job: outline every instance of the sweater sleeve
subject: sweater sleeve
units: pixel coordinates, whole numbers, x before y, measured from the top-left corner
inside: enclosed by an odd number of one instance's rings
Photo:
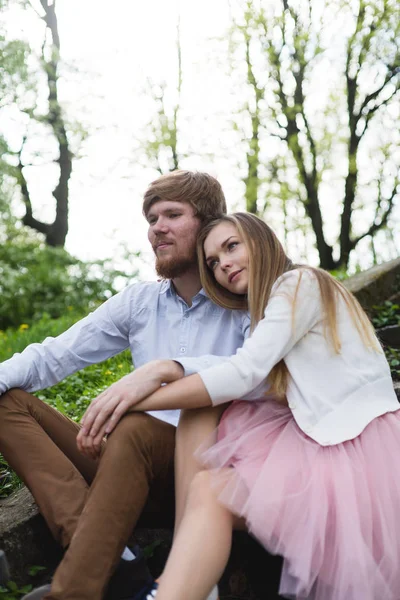
[[[199,373],[214,405],[220,404],[236,398],[243,398],[262,383],[276,364],[285,357],[301,338],[309,333],[312,327],[322,319],[319,285],[313,273],[301,268],[284,274],[277,280],[272,289],[270,298],[263,318],[241,348],[225,362],[200,371]]]

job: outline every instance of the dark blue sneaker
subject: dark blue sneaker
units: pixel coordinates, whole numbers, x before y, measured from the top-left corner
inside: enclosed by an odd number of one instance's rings
[[[151,585],[145,586],[136,595],[131,598],[127,599],[128,600],[153,600],[156,598],[156,594],[158,587],[158,583],[154,581]]]
[[[141,596],[144,590],[150,590],[155,582],[149,571],[142,552],[138,546],[134,546],[131,551],[135,554],[135,559],[131,561],[120,559],[116,569],[110,580],[104,600],[130,600],[134,598],[138,595],[138,600]]]

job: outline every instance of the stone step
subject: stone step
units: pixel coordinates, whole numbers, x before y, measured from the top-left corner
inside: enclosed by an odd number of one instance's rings
[[[31,583],[35,586],[48,582],[62,555],[60,548],[53,539],[27,488],[24,487],[0,503],[0,546],[7,555],[12,580],[21,585]],[[265,600],[275,600],[281,597],[277,594],[281,565],[281,558],[271,556],[253,539],[245,533],[237,532],[234,536],[233,548],[229,562],[220,584],[220,600],[256,600],[261,597]],[[161,572],[169,552],[172,536],[171,529],[154,529],[138,527],[132,542],[138,543],[145,552],[151,572],[156,578]],[[28,576],[28,569],[33,566],[45,567],[46,571],[40,571],[36,577]]]
[[[346,287],[355,295],[365,310],[369,311],[374,305],[381,305],[387,300],[395,300],[399,293],[400,285],[400,257],[376,266],[350,277],[343,282]]]

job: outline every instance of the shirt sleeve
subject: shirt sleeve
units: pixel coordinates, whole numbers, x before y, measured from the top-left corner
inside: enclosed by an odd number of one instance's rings
[[[308,270],[296,269],[285,274],[275,283],[263,318],[258,324],[251,336],[246,340],[243,347],[222,364],[209,367],[199,373],[214,405],[220,404],[236,398],[244,398],[264,381],[274,366],[283,359],[301,338],[307,334],[322,317],[321,312],[319,285],[314,275]],[[293,300],[296,294],[296,300],[293,313]]]
[[[100,362],[125,350],[129,345],[129,324],[134,292],[134,284],[108,300],[95,311],[55,338],[48,337],[41,343],[30,344],[22,353],[17,353],[11,358],[0,364],[0,394],[4,393],[9,389],[16,387],[32,392],[54,385],[72,373],[89,365]]]

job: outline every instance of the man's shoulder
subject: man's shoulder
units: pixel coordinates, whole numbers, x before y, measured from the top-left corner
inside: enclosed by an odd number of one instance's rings
[[[141,310],[156,305],[159,295],[164,293],[164,289],[168,289],[168,282],[162,281],[146,281],[144,282],[136,282],[129,285],[106,301],[98,310],[102,313],[107,312],[112,319],[129,317]],[[96,314],[99,314],[96,310]]]
[[[120,298],[125,300],[128,298],[136,300],[150,298],[158,295],[166,291],[169,286],[169,281],[152,281],[136,282],[129,285],[120,292],[113,297],[116,298]]]

